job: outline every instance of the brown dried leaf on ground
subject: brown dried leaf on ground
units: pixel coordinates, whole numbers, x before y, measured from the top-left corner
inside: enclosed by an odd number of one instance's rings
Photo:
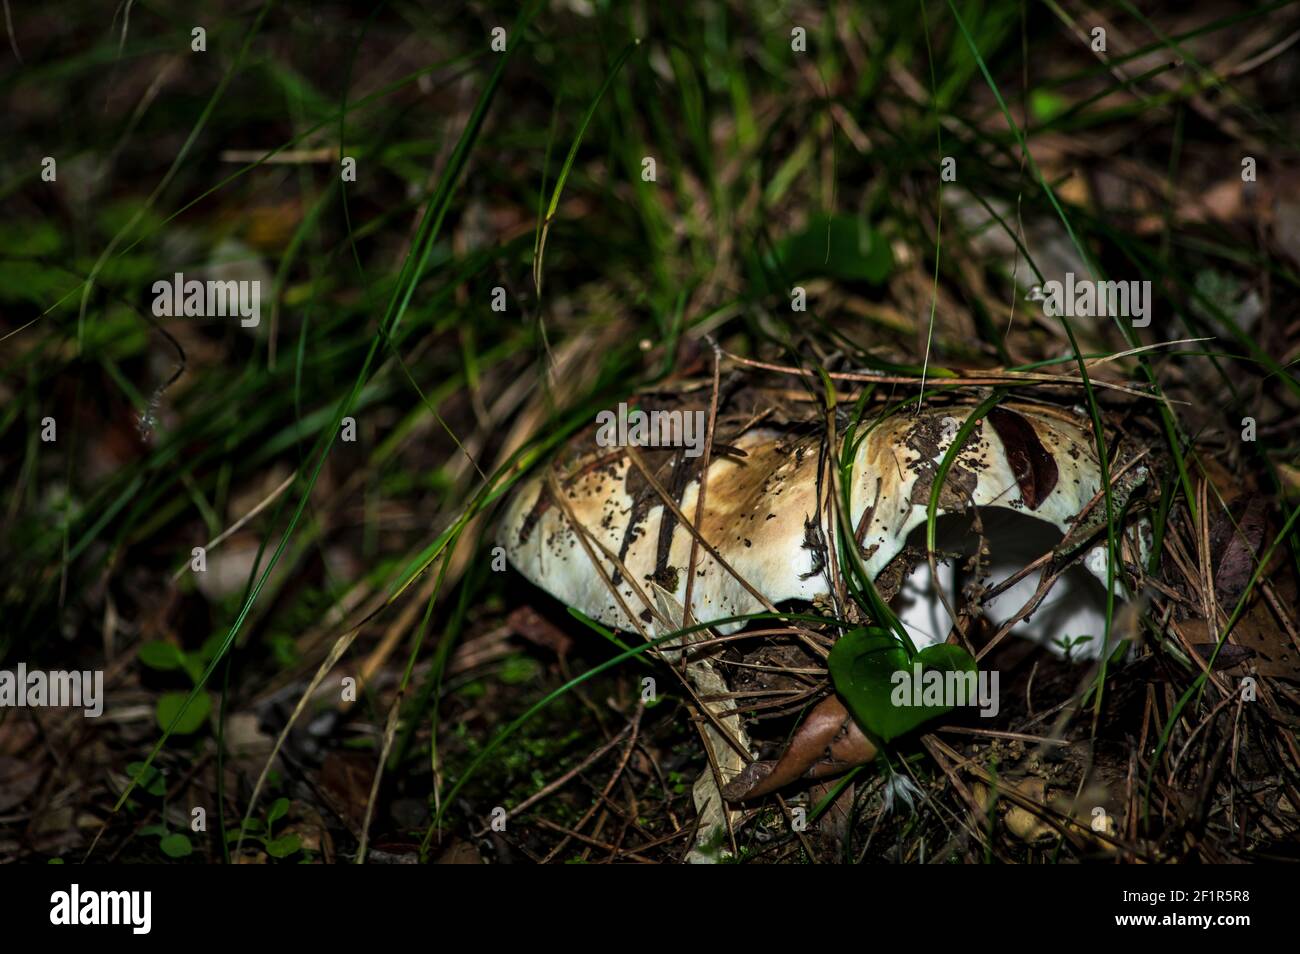
[[[876,748],[866,737],[837,696],[831,696],[819,703],[802,722],[779,758],[774,761],[754,761],[723,790],[724,797],[730,801],[754,799],[778,790],[800,778],[816,779],[841,773],[849,768],[871,761],[876,756]]]

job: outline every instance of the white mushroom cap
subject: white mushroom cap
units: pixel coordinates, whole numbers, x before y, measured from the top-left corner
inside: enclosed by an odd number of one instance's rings
[[[710,466],[701,534],[741,576],[773,603],[794,598],[810,599],[826,591],[825,579],[799,577],[811,570],[812,552],[802,550],[805,518],[815,517],[817,441],[810,438],[792,446],[780,445],[781,432],[755,428],[732,443],[747,456],[714,460]],[[502,522],[500,539],[512,564],[526,577],[567,604],[614,628],[637,630],[593,564],[562,508],[551,501],[544,475],[534,477],[516,491]],[[626,479],[635,466],[626,455],[588,471],[593,456],[577,461],[577,478],[556,477],[573,515],[605,550],[592,546],[611,580],[616,578],[617,566],[606,553],[619,554],[634,506]],[[648,633],[655,633],[654,619],[641,596],[653,601],[649,584],[652,578],[684,603],[692,536],[679,522],[674,528],[664,573],[655,574],[660,527],[668,510],[662,503],[652,506],[632,535],[621,561],[632,579],[620,579],[617,592]],[[700,546],[691,606],[695,619],[704,622],[762,611],[762,603]],[[678,507],[689,520],[694,518],[700,483],[693,480],[686,489]],[[719,632],[733,632],[744,623],[719,625]]]
[[[554,480],[565,496],[561,505],[552,500],[545,473],[522,483],[508,504],[499,537],[512,564],[528,579],[566,603],[608,626],[655,635],[657,618],[651,580],[684,603],[693,536],[661,502],[655,502],[628,534],[635,503],[628,477],[637,469],[628,455],[606,450],[584,454]],[[747,431],[729,443],[744,454],[714,459],[709,470],[701,534],[735,573],[721,566],[703,546],[699,547],[691,610],[700,623],[763,611],[765,604],[736,577],[740,575],[771,604],[826,596],[831,588],[815,529],[821,524],[828,544],[836,530],[819,518],[820,439],[762,427]],[[939,513],[965,510],[969,504],[1022,511],[1056,526],[1064,534],[1102,486],[1088,421],[1053,407],[1015,404],[998,408],[977,425],[949,470],[939,500]],[[904,548],[909,532],[925,521],[933,476],[971,407],[949,407],[900,412],[874,425],[857,451],[850,492],[850,519],[860,532],[865,565],[873,578]],[[686,518],[694,519],[700,482],[688,483],[677,507]],[[597,572],[566,511],[590,534],[589,547],[605,571]],[[660,530],[665,517],[674,523],[666,553],[660,557]],[[1105,580],[1105,553],[1088,568]],[[743,621],[716,625],[724,635],[742,628]],[[612,555],[619,555],[629,578],[623,578]],[[830,482],[822,480],[822,511]],[[617,598],[605,579],[617,581]]]

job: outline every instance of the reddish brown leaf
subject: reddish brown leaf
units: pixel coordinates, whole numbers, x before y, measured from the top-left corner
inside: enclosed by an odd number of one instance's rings
[[[510,614],[506,623],[514,633],[537,645],[550,650],[560,656],[564,656],[572,649],[573,641],[567,634],[538,613],[530,606],[525,605],[518,608]]]
[[[1059,474],[1056,462],[1041,442],[1032,424],[1021,414],[996,406],[988,413],[988,419],[1005,447],[1007,458],[1013,469],[1024,501],[1031,510],[1038,508],[1056,486]]]
[[[1217,511],[1213,519],[1211,539],[1219,556],[1214,579],[1216,595],[1221,605],[1232,608],[1241,597],[1255,569],[1256,556],[1262,543],[1266,526],[1267,510],[1264,498],[1252,495],[1235,527],[1225,514]]]
[[[851,717],[838,697],[830,696],[818,705],[806,716],[778,760],[753,762],[726,786],[722,794],[729,802],[755,798],[777,790],[800,778],[824,778],[875,758],[876,750]]]

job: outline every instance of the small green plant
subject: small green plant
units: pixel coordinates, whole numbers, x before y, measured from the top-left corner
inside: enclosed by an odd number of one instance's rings
[[[274,824],[287,815],[291,800],[282,796],[272,803],[267,813],[265,821],[254,818],[247,819],[243,822],[242,833],[240,828],[228,829],[225,834],[228,843],[238,842],[242,838],[259,842],[270,857],[278,859],[288,859],[302,850],[301,838],[296,834],[288,833],[275,838],[274,831]]]
[[[159,840],[159,846],[162,852],[170,858],[175,859],[185,858],[194,852],[193,845],[188,835],[182,832],[171,832],[165,823],[160,823],[143,827],[139,833],[144,836],[157,836]]]
[[[147,766],[142,762],[132,762],[127,765],[127,772],[132,777],[139,777],[138,791],[163,799],[161,813],[163,821],[140,828],[139,834],[144,837],[157,837],[159,841],[159,849],[168,857],[174,859],[184,858],[193,853],[194,847],[188,834],[171,830],[166,821],[166,786],[163,774],[153,766]]]
[[[141,645],[138,656],[143,665],[159,671],[184,671],[195,686],[199,685],[205,668],[220,648],[221,638],[213,637],[206,641],[197,651],[190,653],[169,642],[155,641]],[[212,694],[205,691],[199,694],[172,729],[174,734],[187,735],[196,732],[205,724],[212,709]],[[155,717],[159,727],[165,731],[173,724],[189,696],[187,691],[176,690],[163,693],[155,705]]]
[[[1074,650],[1090,642],[1096,637],[1086,634],[1072,637],[1068,636],[1057,638],[1054,643],[1059,646],[1064,654],[1067,661],[1073,661],[1072,656]]]

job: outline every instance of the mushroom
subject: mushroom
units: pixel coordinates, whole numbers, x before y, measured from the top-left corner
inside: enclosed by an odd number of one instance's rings
[[[498,537],[510,561],[524,576],[565,603],[608,626],[652,637],[681,629],[688,592],[691,618],[723,635],[739,631],[746,621],[734,619],[792,600],[813,601],[831,594],[838,535],[829,511],[829,467],[822,436],[806,426],[771,426],[765,422],[715,440],[699,523],[699,543],[686,524],[697,514],[700,464],[674,454],[655,480],[646,450],[573,446],[568,461],[520,484],[507,506]],[[993,408],[973,429],[950,466],[938,497],[938,514],[999,507],[1036,517],[1063,538],[1057,554],[1077,551],[1105,521],[1100,470],[1087,419],[1056,406],[1012,403]],[[954,405],[902,411],[874,422],[856,450],[849,491],[849,514],[865,567],[873,579],[903,551],[910,532],[926,522],[931,489],[946,452],[973,408]],[[726,785],[746,766],[748,742],[735,712],[722,703],[708,707],[729,736],[716,732],[712,747],[731,752],[735,759],[716,760]],[[725,692],[725,683],[706,657],[691,661],[686,674],[703,694]],[[1093,546],[1083,562],[1104,584],[1108,572],[1105,546]],[[913,628],[918,648],[946,639],[949,627]],[[1118,498],[1146,478],[1144,468],[1134,465],[1114,488]],[[686,579],[693,560],[694,586]],[[718,794],[711,784],[703,796]]]
[[[678,601],[685,601],[693,536],[676,514],[694,517],[700,483],[692,479],[671,509],[662,502],[640,508],[631,481],[640,476],[630,454],[596,450],[581,455],[553,481],[564,499],[557,503],[546,475],[534,476],[515,491],[501,525],[500,542],[512,564],[531,581],[572,607],[611,627],[653,635],[663,627],[649,586],[652,582]],[[760,612],[769,604],[826,597],[831,583],[826,547],[836,529],[824,517],[826,489],[818,477],[821,438],[758,426],[742,433],[709,469],[690,615],[702,624]],[[1101,488],[1100,471],[1086,420],[1055,407],[1014,404],[996,408],[975,428],[949,470],[938,500],[938,514],[964,510],[969,506],[1006,508],[1046,521],[1066,536]],[[950,407],[898,413],[878,423],[861,443],[854,462],[849,519],[857,529],[865,567],[873,578],[903,550],[910,532],[926,521],[931,486],[944,455],[972,408]],[[1104,583],[1107,575],[1105,547],[1095,545],[1086,556],[1087,569]],[[727,635],[745,626],[743,621],[716,622],[715,631]],[[1104,503],[1097,503],[1091,513],[1104,521]],[[1146,477],[1140,465],[1131,472],[1135,481]]]

